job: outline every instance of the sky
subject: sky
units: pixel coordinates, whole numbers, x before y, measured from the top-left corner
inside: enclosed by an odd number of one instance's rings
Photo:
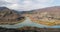
[[[60,0],[0,0],[0,7],[7,7],[11,9],[13,9],[19,11],[30,11],[31,10],[44,8],[54,6],[60,6]]]

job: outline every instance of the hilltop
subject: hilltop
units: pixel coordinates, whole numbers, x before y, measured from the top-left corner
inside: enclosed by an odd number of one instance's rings
[[[10,8],[4,7],[0,7],[0,24],[5,24],[3,25],[8,24],[15,24],[19,22],[23,22],[20,20],[23,20],[25,18],[19,14],[18,13],[17,11],[9,9]]]

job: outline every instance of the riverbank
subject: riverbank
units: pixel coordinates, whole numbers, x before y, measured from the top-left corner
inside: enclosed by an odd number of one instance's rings
[[[60,28],[41,28],[33,27],[29,27],[25,26],[27,27],[18,28],[14,29],[15,28],[4,28],[0,27],[0,32],[60,32]]]

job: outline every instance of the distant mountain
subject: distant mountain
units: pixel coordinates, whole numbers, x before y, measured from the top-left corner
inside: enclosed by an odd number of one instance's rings
[[[60,17],[60,6],[56,6],[52,7],[49,7],[41,9],[39,9],[33,11],[39,13],[37,12],[42,13],[46,12],[47,14],[57,16],[59,19]]]
[[[60,10],[60,6],[56,6],[52,7],[48,7],[40,9],[36,9],[35,11],[57,11],[58,10],[59,11]]]
[[[60,13],[60,6],[55,6],[53,7],[46,7],[48,8],[37,9],[29,11],[22,11],[22,13],[25,13],[23,14],[28,13],[39,12],[45,12],[56,13],[54,12],[59,13]]]
[[[9,9],[6,7],[0,7],[0,10]]]
[[[30,14],[37,13],[46,12],[52,14],[60,15],[60,6],[53,6],[55,7],[50,7],[39,9],[37,9],[29,11],[24,11],[21,13],[25,14],[26,13],[28,14],[32,13]]]
[[[18,13],[18,11],[10,9],[6,7],[0,7],[0,11],[10,11]]]
[[[0,16],[1,16],[0,18],[2,17],[6,17],[7,16],[7,17],[10,16],[11,19],[11,15],[13,17],[15,13],[15,16],[20,16],[16,12],[18,12],[5,7],[0,7]],[[12,15],[13,15],[13,16]],[[12,18],[13,19],[13,18]]]

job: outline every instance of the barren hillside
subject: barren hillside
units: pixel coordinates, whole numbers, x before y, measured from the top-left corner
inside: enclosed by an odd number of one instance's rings
[[[0,24],[5,24],[3,25],[8,24],[15,24],[23,21],[21,20],[24,20],[24,17],[17,13],[17,11],[12,10],[5,7],[0,7]]]
[[[44,24],[49,25],[60,25],[60,6],[55,6],[53,7],[49,7],[41,9],[31,10],[33,11],[28,13],[27,11],[26,14],[22,14],[25,16],[31,17],[29,18],[34,22],[41,24],[42,24],[46,25]]]

